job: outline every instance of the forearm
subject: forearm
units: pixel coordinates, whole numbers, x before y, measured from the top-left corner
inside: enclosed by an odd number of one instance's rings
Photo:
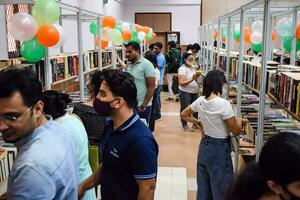
[[[188,85],[195,80],[193,78],[189,80],[185,80],[178,83],[183,87],[186,87]]]
[[[152,188],[148,188],[146,191],[146,189],[142,190],[139,190],[138,196],[138,200],[154,200],[154,195],[155,187],[150,187]]]
[[[146,107],[150,101],[153,96],[155,89],[155,87],[153,86],[149,87],[148,88],[146,94],[144,98],[144,100],[142,104],[145,108]]]
[[[195,118],[191,116],[187,116],[189,117],[181,117],[182,119],[186,121],[194,124],[198,124],[199,122],[200,121]]]
[[[80,187],[85,191],[89,190],[90,189],[95,187],[100,184],[101,176],[102,164],[99,166],[98,167],[93,174],[80,184]]]

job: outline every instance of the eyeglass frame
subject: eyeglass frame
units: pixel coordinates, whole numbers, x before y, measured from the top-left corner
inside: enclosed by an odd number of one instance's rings
[[[4,115],[0,116],[0,121],[2,121],[7,125],[13,124],[14,123],[20,118],[30,111],[31,109],[32,111],[33,106],[30,107],[23,113],[21,115],[17,117],[16,116],[12,116]]]

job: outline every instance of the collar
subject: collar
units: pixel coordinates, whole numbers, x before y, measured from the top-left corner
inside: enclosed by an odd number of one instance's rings
[[[52,122],[53,124],[53,120],[52,116],[48,115],[45,115],[46,119],[49,121],[45,123],[45,124],[41,126],[36,128],[32,133],[25,137],[21,139],[15,144],[17,148],[20,148],[21,147],[28,142],[34,138],[41,133],[42,133],[42,131],[45,126],[49,126]]]
[[[139,119],[139,115],[135,113],[131,116],[131,117],[118,128],[115,130],[112,131],[115,132],[120,132],[124,131],[129,128]],[[110,125],[112,129],[113,127],[113,122],[111,119],[110,123],[111,123]]]
[[[136,62],[132,63],[132,65],[135,65],[142,62],[143,56],[141,54],[140,57]]]

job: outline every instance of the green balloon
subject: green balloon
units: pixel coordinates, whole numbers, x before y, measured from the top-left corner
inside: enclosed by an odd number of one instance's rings
[[[89,28],[90,32],[94,35],[98,35],[99,34],[99,30],[97,24],[98,23],[92,22],[89,26]]]
[[[37,62],[41,60],[45,55],[45,47],[40,44],[36,38],[33,38],[33,39],[23,42],[20,49],[21,53],[21,54],[25,59],[26,60],[30,62]]]
[[[138,39],[138,35],[136,31],[132,31],[132,37],[131,41],[133,41],[139,43],[141,42],[139,38]]]
[[[153,39],[152,34],[153,33],[148,32],[148,34],[147,34],[145,39],[148,41],[151,41]]]
[[[111,41],[114,43],[117,43],[123,40],[122,37],[122,35],[120,31],[116,29],[112,29],[111,37]]]
[[[59,19],[60,13],[59,5],[54,1],[56,0],[36,0],[32,9],[32,15],[36,20],[39,26],[46,24],[52,24],[56,22]]]
[[[233,35],[236,40],[239,40],[240,38],[240,31],[234,30]]]
[[[121,32],[122,32],[122,28],[120,24],[117,24],[115,27],[115,29],[120,31]]]
[[[255,51],[257,53],[263,52],[262,51],[262,44],[252,44],[252,48],[254,52]]]
[[[226,40],[227,36],[227,29],[223,28],[222,31],[222,38],[225,38]]]
[[[293,38],[290,36],[283,38],[283,46],[285,50],[289,53],[291,53],[292,44]],[[299,51],[300,49],[300,40],[297,40],[296,45],[296,51]]]

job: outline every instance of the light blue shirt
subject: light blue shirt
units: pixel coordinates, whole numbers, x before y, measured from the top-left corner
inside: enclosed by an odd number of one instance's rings
[[[157,55],[157,62],[160,72],[160,81],[159,85],[163,85],[163,79],[166,65],[166,61],[164,56],[162,52],[161,53]]]
[[[8,188],[7,192],[9,200],[46,200],[50,199],[61,200],[72,200],[77,199],[78,175],[77,169],[78,169],[77,161],[71,141],[64,128],[56,122],[51,119],[46,123],[34,130],[33,133],[17,142],[16,144],[18,151],[8,182]]]

